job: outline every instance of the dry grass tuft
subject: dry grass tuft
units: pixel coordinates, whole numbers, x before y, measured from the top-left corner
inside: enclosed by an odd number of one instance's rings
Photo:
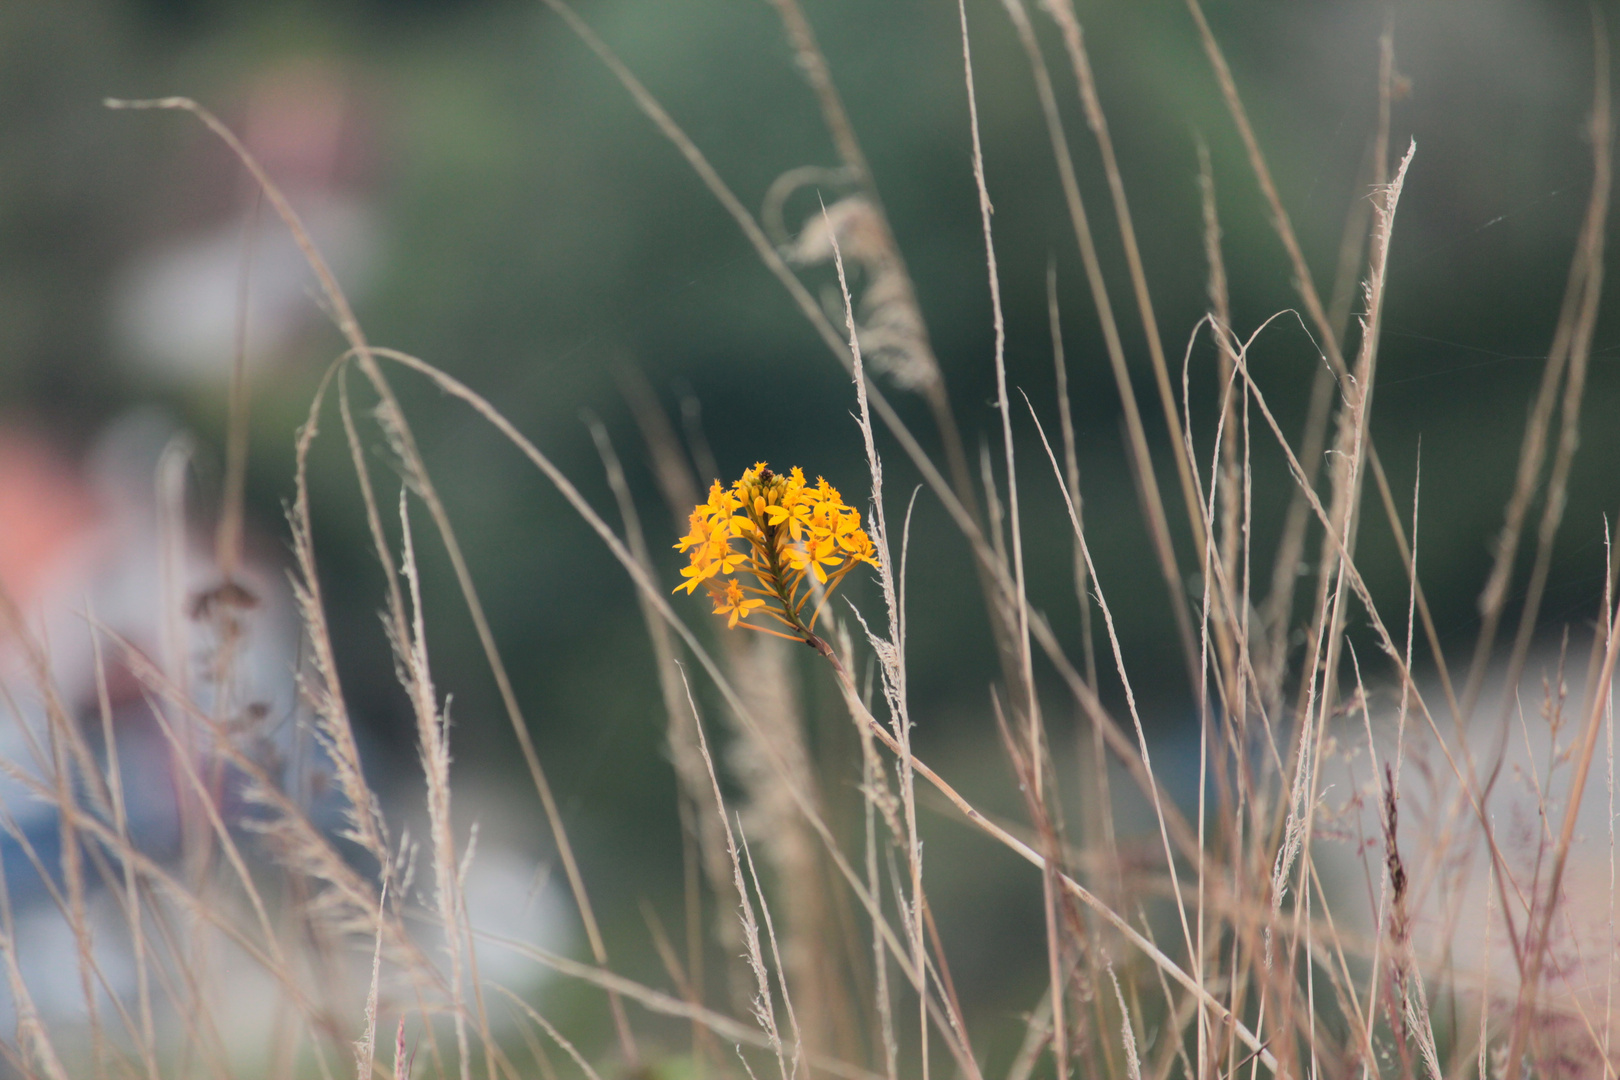
[[[26,940],[39,912],[20,910],[0,877],[0,946],[16,1035],[0,1051],[22,1076],[302,1075],[523,1077],[516,1046],[551,1080],[548,1039],[590,1080],[690,1068],[700,1075],[848,1078],[1098,1076],[1616,1076],[1613,684],[1620,637],[1611,552],[1590,643],[1569,628],[1534,724],[1520,700],[1566,500],[1602,289],[1612,168],[1606,30],[1596,21],[1591,194],[1480,602],[1482,625],[1459,693],[1419,580],[1417,491],[1404,521],[1370,433],[1388,270],[1399,263],[1395,214],[1416,147],[1391,164],[1394,32],[1383,36],[1369,195],[1345,216],[1339,278],[1323,303],[1227,62],[1196,0],[1187,4],[1304,308],[1235,328],[1210,156],[1199,147],[1209,313],[1191,329],[1177,390],[1098,83],[1071,3],[1001,1],[1030,65],[1076,245],[1124,411],[1128,454],[1186,672],[1143,672],[1123,647],[1108,596],[1119,594],[1089,547],[1054,270],[1048,276],[1060,448],[1049,440],[1039,399],[1012,406],[992,211],[993,177],[982,154],[967,5],[958,3],[975,181],[992,309],[999,446],[975,479],[894,229],[811,26],[795,0],[772,0],[840,159],[784,174],[757,218],[647,89],[564,0],[546,0],[690,164],[852,379],[880,604],[834,607],[805,650],[721,633],[718,655],[672,603],[617,454],[602,424],[589,421],[622,522],[621,537],[545,454],[480,394],[422,359],[371,344],[295,212],[227,127],[187,98],[108,104],[189,112],[234,150],[307,258],[345,342],[296,437],[292,595],[305,643],[297,724],[317,749],[342,820],[323,824],[307,795],[311,778],[269,751],[241,663],[263,626],[240,558],[246,387],[233,383],[225,502],[209,563],[217,584],[186,597],[183,447],[165,457],[164,652],[155,659],[86,612],[99,708],[76,716],[58,689],[49,645],[9,599],[0,595],[5,701],[27,743],[26,760],[0,762],[6,781],[52,809],[60,854],[52,866],[8,810],[0,823],[46,886],[37,908],[64,931],[81,1010],[45,1009]],[[686,847],[684,957],[653,911],[647,921],[675,993],[618,974],[466,559],[390,379],[400,368],[472,408],[554,485],[612,553],[634,585],[658,670]],[[550,830],[591,959],[568,958],[473,926],[467,893],[478,837],[453,814],[451,706],[431,674],[414,524],[423,510],[449,560]],[[966,543],[1002,675],[982,710],[1006,749],[1027,821],[996,821],[917,755],[907,661],[906,574],[914,493],[897,537],[891,530],[880,445],[906,455]],[[385,583],[382,625],[415,723],[426,822],[427,895],[414,884],[417,849],[368,785],[333,645],[308,494],[310,453],[333,398]],[[924,857],[922,818],[935,805],[1031,865],[1041,882],[1045,970],[1032,973],[1025,1036],[1011,1061],[992,1061],[953,975]],[[1074,109],[1092,134],[1166,428],[1178,499],[1163,497],[1063,119]],[[133,829],[110,674],[128,673],[173,771],[183,827],[173,859],[147,851]],[[1064,641],[1029,591],[1024,519],[1033,499],[1052,498],[1043,469],[1020,474],[1016,449],[1025,433],[1039,437],[1073,533],[1073,581],[1085,636]],[[1200,719],[1196,810],[1175,801],[1155,767],[1133,685],[1184,674]],[[615,1047],[578,1046],[523,995],[480,970],[494,948],[603,991]],[[1299,439],[1282,430],[1248,357],[1277,318],[1294,318],[1315,341],[1316,385]],[[690,426],[684,440],[638,374],[621,381],[677,526],[713,467]],[[812,751],[804,681],[832,676],[860,752],[855,776],[824,776]],[[1357,568],[1359,540],[1386,526],[1408,572],[1404,639]],[[1296,485],[1275,552],[1256,551],[1252,481],[1259,458],[1283,462]],[[1496,647],[1536,500],[1544,500],[1518,625],[1504,664]],[[692,1025],[686,1065],[665,1054],[625,1006]],[[730,734],[729,754],[712,754],[687,671],[711,684]],[[788,193],[826,180],[844,193],[791,231],[781,217]],[[402,480],[396,521],[375,486],[365,446],[380,438]],[[934,431],[914,434],[885,395],[883,384],[926,401]],[[1046,719],[1062,706],[1080,718],[1078,772]],[[1079,92],[1062,101],[1043,57],[1054,34]],[[1109,784],[1134,785],[1153,820],[1139,829],[1116,806]],[[1194,401],[1191,370],[1212,356],[1218,396]],[[703,963],[716,942],[733,960],[716,995]],[[805,279],[830,263],[839,289],[820,302]],[[1357,656],[1349,628],[1365,624],[1382,656]],[[1128,716],[1109,706],[1100,679],[1117,680]],[[1312,540],[1320,552],[1301,586],[1294,569]],[[1094,608],[1112,661],[1097,669]],[[728,809],[723,774],[742,792],[738,813]],[[376,1045],[394,1027],[391,1067]],[[1590,782],[1602,746],[1605,792]],[[185,664],[202,642],[204,676]]]

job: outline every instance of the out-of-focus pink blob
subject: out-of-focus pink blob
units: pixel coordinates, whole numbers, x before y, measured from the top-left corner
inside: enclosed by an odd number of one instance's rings
[[[0,426],[0,587],[25,613],[92,555],[99,517],[93,496],[75,468],[46,438],[24,426]]]

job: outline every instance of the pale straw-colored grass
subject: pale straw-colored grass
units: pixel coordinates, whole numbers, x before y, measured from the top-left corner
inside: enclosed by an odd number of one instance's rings
[[[474,389],[427,361],[371,343],[289,203],[230,131],[189,99],[118,104],[189,112],[234,150],[306,256],[345,343],[298,433],[290,532],[294,595],[306,639],[302,722],[322,749],[344,808],[337,837],[321,830],[289,784],[239,737],[238,663],[256,628],[233,588],[240,565],[248,398],[238,362],[230,396],[225,494],[212,549],[222,586],[188,616],[179,593],[185,448],[164,459],[168,601],[156,660],[85,612],[97,664],[99,715],[83,726],[54,691],[50,650],[3,596],[0,628],[19,657],[43,726],[23,725],[30,757],[0,769],[58,814],[62,864],[49,868],[8,814],[1,823],[39,868],[71,944],[85,1015],[71,1024],[38,1008],[21,955],[17,914],[0,881],[0,940],[17,1032],[0,1050],[21,1076],[241,1076],[223,996],[251,968],[275,1004],[270,1075],[451,1076],[524,1077],[517,1047],[551,1080],[548,1040],[589,1080],[667,1064],[642,1014],[692,1025],[689,1065],[701,1075],[807,1077],[1238,1076],[1613,1076],[1615,872],[1612,686],[1620,645],[1610,552],[1598,626],[1566,721],[1562,661],[1534,726],[1517,705],[1570,488],[1602,291],[1611,173],[1606,31],[1596,22],[1592,190],[1481,599],[1482,626],[1459,693],[1420,582],[1417,487],[1406,519],[1370,435],[1387,279],[1401,258],[1395,212],[1415,148],[1390,165],[1398,77],[1392,28],[1382,35],[1369,193],[1346,213],[1334,287],[1324,303],[1236,83],[1197,0],[1186,4],[1303,306],[1239,331],[1233,317],[1211,155],[1198,147],[1208,314],[1187,332],[1179,388],[1172,377],[1104,101],[1073,5],[1001,0],[1031,70],[1084,280],[1124,412],[1127,456],[1199,724],[1196,810],[1179,805],[1157,773],[1135,686],[1181,674],[1141,671],[1117,631],[1117,568],[1098,564],[1088,538],[1079,449],[1059,307],[1069,283],[1046,277],[1057,406],[1035,393],[1014,409],[992,213],[995,171],[983,156],[968,4],[958,3],[969,132],[991,311],[999,450],[972,477],[943,373],[874,175],[806,13],[795,0],[772,0],[842,167],[789,170],[757,218],[656,98],[565,0],[546,0],[687,162],[851,379],[857,431],[868,465],[865,523],[878,555],[876,608],[832,604],[810,650],[761,652],[692,629],[703,613],[671,603],[658,551],[604,424],[589,420],[623,527],[622,537],[529,437]],[[685,837],[684,958],[653,911],[646,918],[674,994],[619,974],[456,532],[389,379],[401,370],[468,406],[552,483],[630,577],[652,646]],[[555,845],[590,959],[570,957],[472,925],[466,893],[478,837],[453,814],[453,725],[430,666],[414,519],[424,509],[451,568]],[[427,823],[427,896],[412,887],[416,850],[367,784],[332,637],[309,500],[310,453],[333,398],[384,584],[383,625],[415,727]],[[1001,678],[984,699],[984,734],[999,728],[1028,820],[993,818],[915,752],[918,716],[907,661],[906,570],[917,498],[936,499],[971,554]],[[984,1048],[978,1000],[954,979],[921,836],[937,810],[1030,864],[1042,884],[1042,969],[1027,973],[1028,1023],[1009,1061]],[[106,677],[112,663],[136,677],[173,761],[187,820],[177,864],[146,855],[132,836]],[[1181,496],[1172,529],[1064,122],[1075,108],[1094,138]],[[532,997],[480,974],[489,947],[602,992],[613,1048],[575,1042]],[[676,432],[651,388],[631,373],[622,382],[676,525],[709,478],[708,450]],[[1056,632],[1029,587],[1027,508],[1054,497],[1070,523],[1078,641]],[[1286,433],[1248,360],[1253,343],[1289,319],[1315,344],[1298,358],[1316,371],[1302,433]],[[861,752],[855,777],[819,775],[801,680],[832,677]],[[1364,526],[1388,527],[1405,571],[1405,627],[1384,615],[1356,560]],[[1274,552],[1256,551],[1253,476],[1259,458],[1283,462],[1294,484]],[[1579,816],[1601,751],[1607,788],[1606,875],[1571,872],[1599,832]],[[881,453],[894,447],[922,477],[893,535]],[[787,194],[823,180],[853,188],[794,231],[781,218]],[[1536,542],[1507,662],[1495,647],[1538,498]],[[1528,790],[1536,824],[1522,837],[1503,832],[1491,798],[1513,784]],[[403,480],[395,522],[374,482],[366,444],[380,436]],[[225,819],[215,794],[224,775],[239,777],[257,816],[246,826]],[[696,703],[713,693],[731,736],[731,756],[713,754]],[[1138,788],[1151,817],[1144,829],[1116,807],[1109,773]],[[1484,947],[1477,965],[1444,946],[1482,911]],[[923,400],[934,430],[914,433],[884,389]],[[1319,544],[1303,618],[1295,618],[1296,569],[1310,541]],[[1058,702],[1075,711],[1079,768],[1060,753],[1071,736],[1047,726]],[[727,950],[727,992],[715,994],[703,966],[711,944]],[[1044,58],[1060,47],[1078,95],[1062,101]],[[823,306],[807,279],[830,263],[841,311]],[[1050,466],[1020,475],[1017,448],[1034,436]],[[1194,367],[1212,354],[1217,395],[1196,401]],[[1522,774],[1503,765],[1510,734],[1533,766]],[[134,974],[122,987],[106,971],[115,945]],[[198,680],[184,662],[208,641],[209,678]],[[1357,655],[1352,628],[1370,626],[1377,653]],[[1343,775],[1360,785],[1344,808],[1329,805]],[[1098,669],[1092,615],[1099,614],[1110,663]],[[744,795],[738,815],[723,794],[728,772]],[[425,1043],[421,1061],[406,1046],[406,1019]],[[1343,834],[1373,859],[1336,854]],[[391,1067],[376,1045],[396,1030]]]

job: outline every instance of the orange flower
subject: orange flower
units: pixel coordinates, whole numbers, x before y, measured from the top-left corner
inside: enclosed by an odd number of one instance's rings
[[[728,626],[742,625],[797,640],[812,640],[814,623],[828,596],[858,562],[878,567],[875,546],[861,527],[861,512],[845,504],[839,492],[820,476],[812,486],[797,466],[786,475],[774,473],[765,462],[757,462],[728,489],[714,480],[705,503],[697,504],[689,518],[689,533],[672,546],[688,555],[689,565],[680,571],[685,580],[675,588],[692,594],[700,584],[707,588],[715,602],[715,614],[728,616]],[[793,632],[785,634],[744,621],[762,611]],[[733,576],[746,570],[755,583],[745,587]],[[806,619],[805,610],[812,597],[820,597]]]
[[[765,600],[754,598],[745,598],[743,591],[735,579],[730,579],[727,583],[724,593],[715,595],[715,614],[729,614],[728,627],[736,627],[740,618],[745,618],[756,609],[765,605]]]

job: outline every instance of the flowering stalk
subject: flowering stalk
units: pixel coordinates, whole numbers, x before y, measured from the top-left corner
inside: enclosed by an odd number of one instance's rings
[[[689,554],[690,564],[680,572],[686,580],[673,591],[686,590],[690,596],[701,585],[715,602],[715,614],[728,616],[728,627],[743,627],[803,642],[830,656],[830,650],[814,632],[815,623],[834,589],[859,562],[878,567],[872,542],[861,526],[860,511],[845,505],[839,492],[819,476],[812,486],[796,466],[784,477],[759,461],[728,489],[714,480],[707,502],[695,507],[690,517],[690,532],[673,546]],[[746,621],[757,614],[769,615],[792,632],[786,633]],[[740,579],[744,570],[756,584],[744,586]],[[806,609],[817,596],[819,600],[806,618]]]

